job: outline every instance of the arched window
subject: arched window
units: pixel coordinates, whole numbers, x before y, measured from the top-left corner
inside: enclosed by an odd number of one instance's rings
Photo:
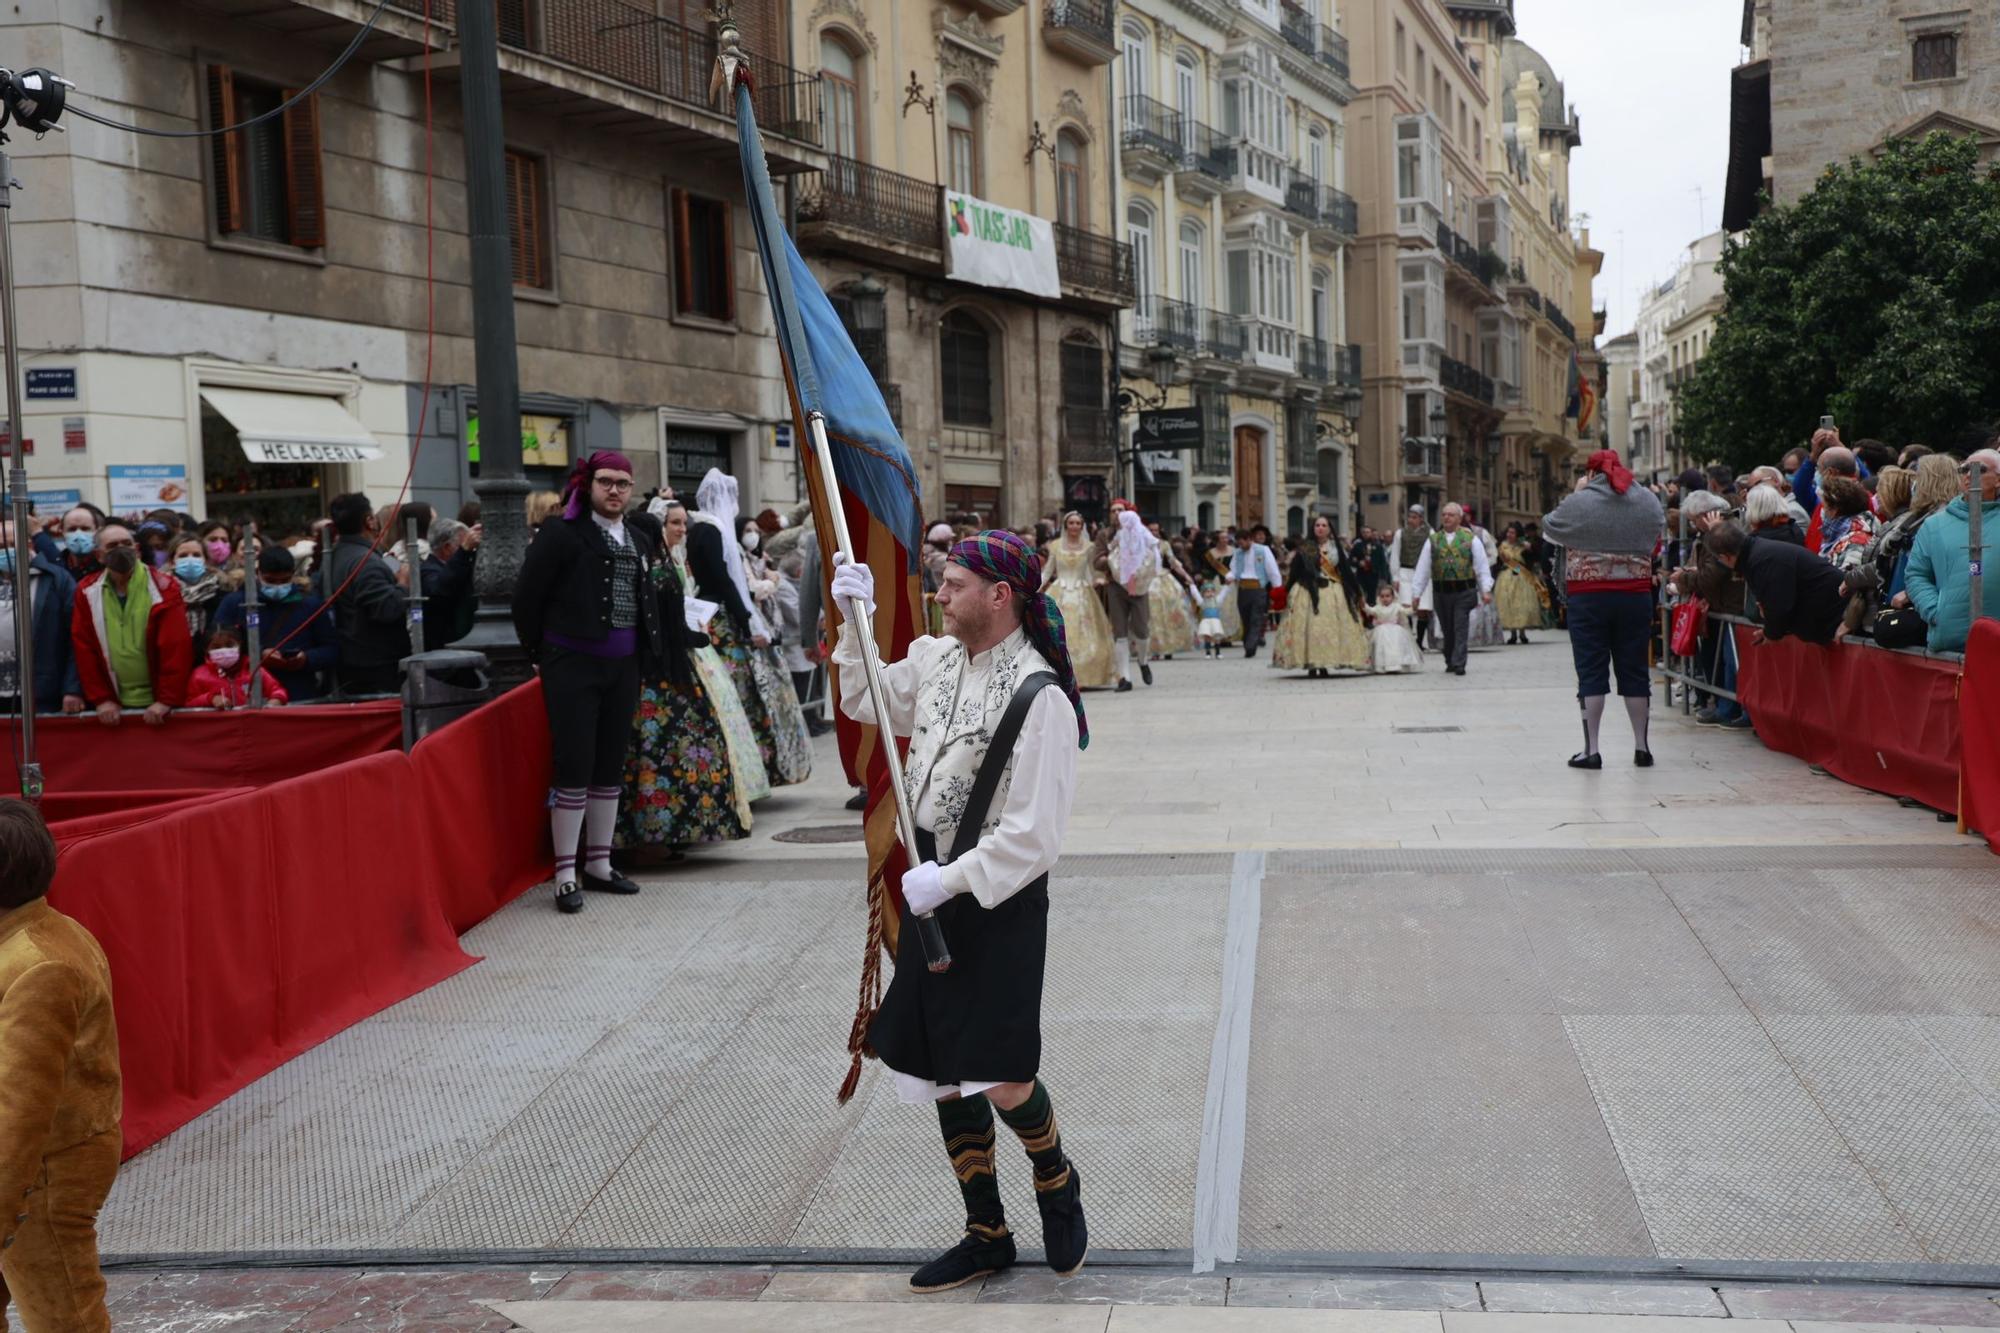
[[[820,41],[821,69],[825,97],[826,149],[834,155],[859,160],[866,159],[862,121],[861,62],[853,50],[841,37],[830,31],[822,33]]]
[[[1150,75],[1150,46],[1146,30],[1137,23],[1127,22],[1121,30],[1121,71],[1125,94],[1128,98],[1148,96],[1151,92]]]
[[[978,124],[978,109],[970,95],[957,87],[947,92],[948,182],[951,190],[977,196],[981,187],[981,148]]]
[[[1210,533],[1214,531],[1216,523],[1216,508],[1213,502],[1203,501],[1198,503],[1196,523],[1197,528],[1203,532]]]
[[[941,408],[945,425],[991,429],[995,419],[993,356],[993,338],[985,325],[975,316],[963,309],[948,312],[940,322]]]
[[[1081,137],[1068,129],[1058,133],[1056,149],[1057,195],[1057,221],[1080,229],[1086,226],[1089,215],[1086,166],[1087,152]]]
[[[1316,185],[1324,183],[1327,177],[1326,137],[1322,128],[1316,123],[1309,132],[1308,157],[1309,175]]]
[[[1200,223],[1185,219],[1180,225],[1178,239],[1178,268],[1179,286],[1178,299],[1192,307],[1206,307],[1208,300],[1205,287],[1204,234]]]
[[[1183,150],[1192,152],[1195,147],[1195,127],[1200,121],[1201,112],[1200,93],[1202,78],[1197,57],[1190,51],[1183,49],[1176,53],[1174,76],[1175,82],[1175,109],[1179,112]]]
[[[1154,217],[1151,208],[1142,202],[1128,203],[1127,218],[1127,239],[1132,248],[1135,290],[1143,303],[1141,308],[1150,308],[1155,287]]]
[[[1292,506],[1287,509],[1286,527],[1288,538],[1299,538],[1305,535],[1305,511],[1303,507]]]
[[[1333,337],[1330,296],[1330,276],[1328,270],[1321,268],[1314,268],[1311,280],[1310,332],[1314,338],[1330,342]]]

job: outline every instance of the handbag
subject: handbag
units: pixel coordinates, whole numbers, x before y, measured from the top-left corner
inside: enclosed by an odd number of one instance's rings
[[[1694,655],[1700,641],[1707,629],[1708,605],[1705,599],[1697,597],[1680,603],[1675,609],[1672,620],[1669,647],[1672,654],[1679,657],[1690,657]]]
[[[1871,627],[1871,636],[1878,645],[1885,648],[1923,647],[1927,642],[1928,627],[1914,607],[1889,607],[1877,613]]]

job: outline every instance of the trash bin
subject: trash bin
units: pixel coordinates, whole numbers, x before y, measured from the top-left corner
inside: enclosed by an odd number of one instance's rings
[[[408,750],[419,740],[457,718],[472,711],[494,696],[486,656],[478,651],[445,648],[412,655],[401,662],[405,675],[402,696],[403,749]]]

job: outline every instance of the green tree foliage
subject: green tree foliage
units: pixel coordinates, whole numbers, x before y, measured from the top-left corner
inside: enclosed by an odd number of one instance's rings
[[[1971,430],[2000,418],[2000,168],[1980,169],[1974,140],[1936,132],[1919,141],[1892,142],[1877,161],[1830,167],[1798,204],[1765,213],[1720,263],[1728,305],[1698,372],[1681,396],[1679,427],[1694,454],[1742,468],[1773,461],[1787,448],[1806,443],[1822,412],[1834,415],[1844,437],[1957,448]]]

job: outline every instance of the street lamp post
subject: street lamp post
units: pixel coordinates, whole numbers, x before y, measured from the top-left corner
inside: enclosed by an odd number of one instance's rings
[[[522,470],[519,381],[513,287],[513,264],[506,213],[504,141],[494,7],[475,3],[458,9],[478,410],[480,422],[480,475],[471,485],[479,500],[483,533],[474,572],[479,604],[473,628],[459,646],[486,653],[496,685],[502,690],[529,677],[530,668],[511,623],[511,598],[528,542],[525,503],[530,487]]]

